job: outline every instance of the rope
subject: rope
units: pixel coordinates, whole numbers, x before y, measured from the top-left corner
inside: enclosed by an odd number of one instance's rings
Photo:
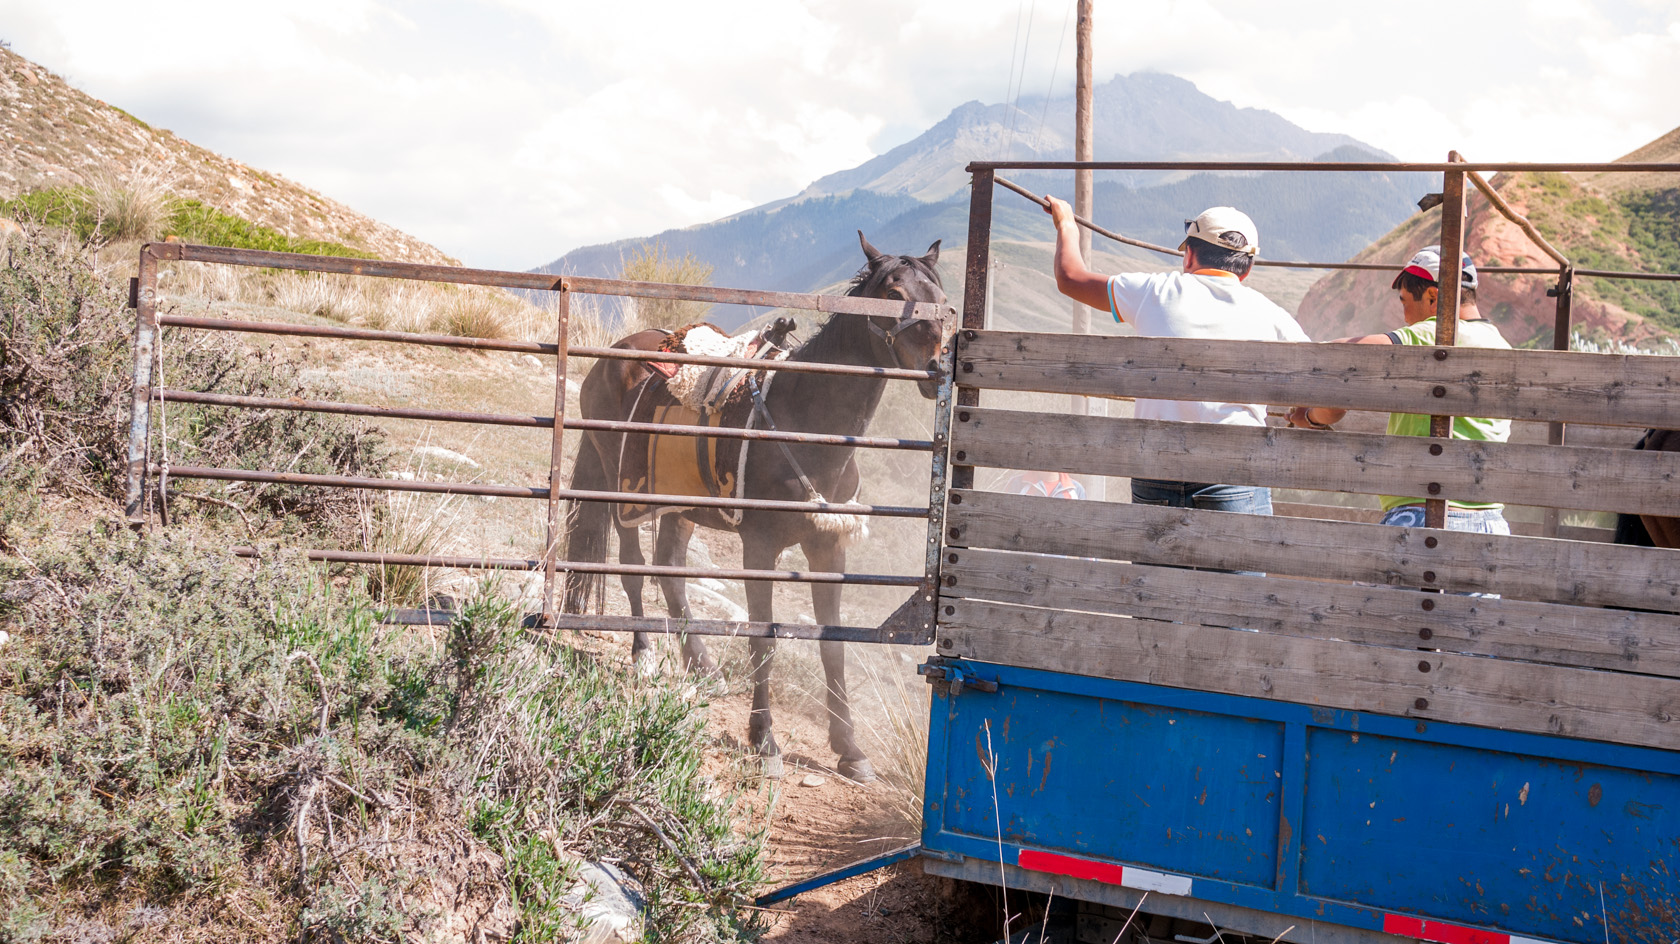
[[[778,440],[777,444],[796,475],[810,501],[827,501],[814,487],[795,458],[786,442]],[[749,377],[747,381],[755,409],[763,419],[769,429],[773,431],[779,431],[771,415],[755,377]]]

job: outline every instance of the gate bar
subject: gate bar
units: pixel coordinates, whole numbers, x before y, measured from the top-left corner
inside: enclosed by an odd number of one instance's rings
[[[460,483],[245,470],[191,466],[169,466],[168,473],[171,477],[294,485],[535,499],[549,499],[551,490],[544,487],[486,485]],[[916,518],[927,518],[929,510],[919,506],[889,506],[823,502],[717,498],[697,496],[563,489],[558,492],[558,499],[651,505],[800,512],[826,512],[845,515]],[[160,474],[164,467],[154,463],[150,468],[151,474]]]
[[[164,388],[153,390],[159,403],[187,403],[257,409],[274,409],[399,419],[409,419],[547,429],[553,428],[553,417],[376,406],[343,402],[227,395]],[[837,445],[900,450],[933,451],[934,441],[877,437],[868,437],[691,425],[643,423],[609,420],[563,419],[564,429],[766,441],[781,441],[820,445]]]
[[[683,577],[830,584],[919,587],[923,578],[917,575],[904,575],[736,569],[575,562],[565,561],[565,569],[581,573],[657,577]],[[536,572],[545,570],[545,560],[432,555],[395,554],[372,551],[353,551],[326,549],[311,549],[306,552],[307,559],[315,562],[434,567],[475,570],[498,570]],[[232,551],[236,557],[262,558],[262,551],[250,546],[235,546]]]
[[[553,398],[553,416],[550,420],[551,434],[551,452],[548,482],[547,517],[543,564],[544,577],[541,611],[545,621],[554,615],[553,601],[558,549],[562,534],[560,503],[559,495],[563,488],[562,471],[564,456],[564,436],[567,374],[569,357],[559,356],[555,362],[555,384]],[[567,281],[562,281],[557,300],[557,347],[561,352],[569,349],[570,290]]]
[[[157,319],[158,325],[248,333],[377,341],[487,351],[556,355],[558,348],[552,343],[485,339],[351,328],[302,325],[283,322],[260,322],[162,314]],[[849,375],[911,380],[938,380],[936,372],[901,368],[881,368],[856,365],[826,364],[789,360],[774,361],[677,353],[639,351],[615,348],[577,347],[569,350],[569,356],[603,359],[634,360],[739,367],[820,374]]]

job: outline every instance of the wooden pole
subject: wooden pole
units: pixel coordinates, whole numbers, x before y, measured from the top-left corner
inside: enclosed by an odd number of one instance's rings
[[[1075,161],[1094,161],[1092,63],[1092,23],[1094,0],[1078,0],[1076,32]],[[1094,194],[1093,171],[1077,169],[1074,173],[1074,209],[1077,216],[1087,219],[1092,217]],[[1072,303],[1071,333],[1078,335],[1091,334],[1092,309],[1077,301]],[[1106,402],[1074,394],[1070,405],[1072,414],[1106,413]],[[1083,481],[1088,498],[1099,501],[1106,497],[1105,478],[1092,476]],[[1088,267],[1092,260],[1092,233],[1082,226],[1079,230],[1079,247],[1081,258]]]

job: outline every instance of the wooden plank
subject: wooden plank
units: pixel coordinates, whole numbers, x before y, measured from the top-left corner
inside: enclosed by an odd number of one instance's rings
[[[1665,515],[1680,515],[1680,453],[1509,444],[1323,431],[983,409],[961,410],[952,430],[952,445],[969,465],[1075,473],[1451,499],[1473,502],[1511,502],[1567,509]]]
[[[979,331],[959,351],[961,383],[975,387],[1093,395],[1267,403],[1276,406],[1307,404],[1369,410],[1661,427],[1680,412],[1680,358],[1671,357],[1383,345],[1341,345],[1129,337],[1087,337],[1019,332]]]
[[[1680,681],[1663,677],[1536,664],[1445,653],[1395,650],[1343,642],[952,598],[940,630],[940,654],[1046,670],[1334,708],[1661,748],[1680,750]]]
[[[1126,563],[976,549],[953,551],[942,572],[956,582],[944,591],[945,598],[964,598],[1218,626],[1239,626],[1291,635],[1328,638],[1412,650],[1420,648],[1680,678],[1680,615],[1645,613],[1282,578],[1223,574]]]
[[[1680,550],[1604,545],[1570,541],[1237,514],[1142,505],[1074,501],[962,490],[952,492],[947,520],[948,544],[954,545],[1370,582],[1389,586],[1436,587],[1453,591],[1499,593],[1520,599],[1680,611]]]
[[[1381,517],[1380,509],[1347,506],[1289,502],[1281,502],[1274,499],[1273,508],[1277,516],[1378,524]],[[1613,543],[1614,529],[1565,525],[1559,527],[1556,537],[1567,540],[1607,543]],[[1542,536],[1542,524],[1515,520],[1508,522],[1513,533],[1520,536]]]

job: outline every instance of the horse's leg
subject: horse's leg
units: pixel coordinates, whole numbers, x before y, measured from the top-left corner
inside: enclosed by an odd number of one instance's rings
[[[632,646],[632,659],[635,670],[643,676],[652,676],[658,672],[656,652],[649,634],[642,632],[634,632]],[[619,563],[638,566],[645,563],[640,542],[640,530],[636,527],[618,526],[619,548]],[[621,574],[621,582],[629,602],[632,617],[641,618],[644,614],[642,596],[644,577],[636,574]]]
[[[688,544],[695,527],[694,522],[675,514],[663,517],[659,523],[654,562],[663,566],[681,567],[686,563]],[[687,620],[692,616],[686,598],[686,577],[659,577],[658,583],[667,601],[668,612],[673,619]],[[709,655],[701,637],[697,635],[683,635],[682,640],[685,669],[707,675],[716,674],[716,665]]]
[[[754,637],[749,638],[749,650],[752,669],[753,697],[748,729],[748,743],[760,756],[765,776],[771,779],[780,779],[785,771],[779,748],[773,736],[771,710],[771,673],[776,641],[773,637]],[[749,620],[756,622],[772,621],[773,584],[766,581],[745,581]],[[760,539],[756,540],[743,533],[743,568],[755,570],[771,570],[781,550]]]
[[[845,676],[845,646],[839,641],[822,640],[819,647],[826,685],[825,699],[828,721],[830,747],[839,757],[838,771],[841,775],[858,782],[867,782],[876,778],[869,760],[856,744]],[[802,546],[813,571],[839,573],[845,570],[845,550],[835,538],[823,535],[804,542]],[[811,588],[816,622],[820,625],[841,625],[840,604],[841,586],[837,584],[813,584]]]

